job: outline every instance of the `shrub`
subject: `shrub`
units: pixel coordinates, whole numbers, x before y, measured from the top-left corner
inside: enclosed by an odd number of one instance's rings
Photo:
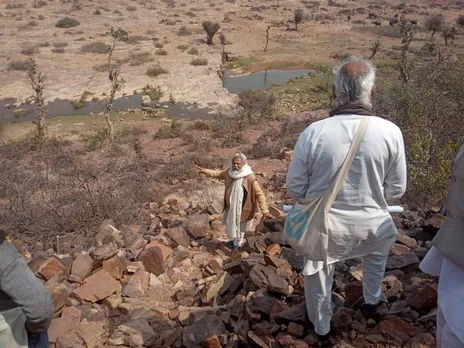
[[[149,38],[141,35],[131,35],[127,41],[128,44],[136,44],[140,42],[141,41],[146,41],[150,40]]]
[[[189,47],[189,46],[185,44],[180,44],[182,45],[178,45],[177,48],[182,51],[186,51]]]
[[[18,3],[20,4],[7,4],[5,7],[5,9],[17,9],[24,8],[24,6],[26,5]]]
[[[164,45],[160,43],[156,43],[155,46],[157,48],[163,48],[164,46]]]
[[[193,55],[197,55],[199,54],[199,50],[195,47],[192,47],[192,49],[191,47],[187,53]]]
[[[173,121],[170,125],[166,125],[161,127],[153,136],[153,140],[168,139],[170,139],[180,137],[183,135],[183,128],[181,123],[179,122]]]
[[[137,66],[142,65],[152,60],[151,54],[147,52],[142,52],[138,53],[130,53],[128,59],[130,67],[131,66]]]
[[[204,66],[208,64],[208,60],[204,58],[196,58],[192,60],[190,64],[194,66]]]
[[[26,71],[28,68],[29,64],[27,60],[16,60],[9,62],[8,67],[9,70]]]
[[[57,48],[53,48],[52,51],[54,53],[65,53],[65,49],[63,47],[59,47]]]
[[[202,24],[203,29],[206,33],[207,34],[207,38],[206,42],[208,45],[212,45],[214,36],[220,28],[220,27],[219,23],[214,22],[207,20],[209,21],[203,21]]]
[[[444,23],[444,19],[442,16],[438,15],[433,15],[426,19],[425,24],[424,23],[426,30],[431,31],[432,31],[432,36],[438,31],[442,30]]]
[[[155,77],[160,75],[163,74],[167,74],[168,72],[167,70],[163,68],[158,64],[158,65],[153,66],[148,69],[146,74],[151,77]]]
[[[138,9],[134,6],[127,6],[126,9],[128,11],[135,11]]]
[[[57,42],[53,43],[53,46],[56,48],[67,47],[68,45],[68,43],[66,42]]]
[[[423,206],[424,202],[431,205],[443,203],[446,194],[449,175],[457,150],[464,140],[464,124],[462,120],[462,109],[464,105],[461,88],[464,77],[464,68],[460,62],[447,61],[437,64],[436,60],[425,57],[420,60],[417,69],[413,71],[409,83],[405,84],[395,79],[385,81],[380,86],[376,102],[378,114],[390,119],[402,129],[404,137],[408,167],[408,190],[404,199],[408,203]]]
[[[100,9],[96,9],[94,12],[94,15],[101,15],[102,13]]]
[[[164,49],[159,49],[154,53],[157,55],[163,56],[167,56],[168,54],[168,52]]]
[[[143,89],[144,93],[149,96],[152,101],[157,101],[161,99],[163,95],[163,93],[160,87],[159,86],[155,87],[152,86],[147,84]]]
[[[198,120],[199,121],[195,121],[190,127],[192,129],[199,131],[207,131],[212,129],[211,123],[210,122]]]
[[[81,52],[86,53],[102,54],[106,54],[110,51],[110,46],[102,42],[92,42],[94,43],[87,44],[81,47]]]
[[[190,30],[184,26],[182,26],[179,30],[177,35],[180,36],[187,36],[192,34],[191,30]]]
[[[298,28],[298,26],[303,20],[304,14],[302,10],[296,10],[294,14],[294,18],[295,30],[299,29]]]
[[[27,47],[26,47],[21,50],[21,54],[22,54],[26,55],[31,56],[35,54],[39,53],[39,50],[37,46],[29,46]]]
[[[464,14],[462,15],[460,15],[457,20],[457,24],[463,26],[464,26]]]
[[[59,28],[68,28],[75,27],[80,25],[80,22],[74,18],[66,17],[62,19],[61,19],[57,22],[55,26]]]

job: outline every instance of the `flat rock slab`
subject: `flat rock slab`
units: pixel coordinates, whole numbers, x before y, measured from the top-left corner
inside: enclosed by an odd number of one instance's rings
[[[257,264],[250,270],[249,276],[253,283],[260,288],[264,288],[270,291],[280,293],[285,295],[289,295],[289,285],[285,278],[277,275],[276,272],[272,267],[259,264]]]
[[[104,299],[108,297],[117,291],[121,290],[121,284],[109,274],[106,270],[103,269],[89,277],[84,281],[84,285],[76,289],[74,293],[78,299],[85,301],[91,302],[93,303]]]
[[[393,255],[388,257],[387,264],[387,268],[391,270],[392,269],[400,269],[420,262],[420,261],[416,254],[412,252],[407,254],[401,255]]]

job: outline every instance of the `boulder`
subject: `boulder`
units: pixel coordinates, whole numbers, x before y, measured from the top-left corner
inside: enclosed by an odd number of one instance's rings
[[[434,214],[433,216],[428,219],[424,221],[424,227],[423,225],[424,232],[434,235],[438,232],[446,218],[444,215],[438,214]]]
[[[82,280],[86,278],[91,274],[93,266],[93,258],[88,255],[82,254],[78,254],[72,265],[71,272],[71,274]]]
[[[391,275],[384,277],[382,284],[382,288],[383,292],[387,298],[394,298],[396,299],[400,297],[403,290],[403,288],[402,284],[395,276]]]
[[[391,270],[392,269],[400,269],[411,265],[418,264],[420,261],[416,254],[414,252],[410,252],[410,253],[402,255],[393,255],[388,257],[387,264],[387,268]]]
[[[164,258],[162,249],[156,246],[155,247],[151,247],[141,252],[138,258],[138,260],[142,262],[145,268],[145,270],[157,276],[161,275],[166,271],[167,267],[166,263]]]
[[[181,226],[176,226],[178,227],[169,228],[165,230],[165,234],[171,239],[178,245],[182,246],[187,247],[190,245],[191,240],[190,238],[185,231],[185,229]]]
[[[183,333],[183,345],[188,348],[195,348],[199,346],[201,342],[210,337],[216,335],[226,334],[228,333],[223,323],[220,318],[216,315],[207,315],[202,319],[192,325],[185,327]]]
[[[87,348],[98,348],[103,347],[107,339],[106,332],[104,324],[96,322],[81,322],[77,328],[77,333],[85,343]]]
[[[427,309],[431,309],[437,306],[437,296],[438,296],[436,283],[433,285],[428,283],[423,286],[417,289],[407,298],[408,304],[413,308],[418,310]]]
[[[270,256],[273,256],[279,253],[281,248],[279,244],[275,243],[270,245],[266,248],[265,253]]]
[[[387,335],[398,342],[403,343],[409,341],[409,338],[419,333],[418,329],[417,329],[401,319],[399,317],[392,315],[385,320],[380,323],[379,327],[382,334]]]
[[[277,275],[275,270],[269,266],[265,266],[260,264],[256,264],[251,270],[249,274],[250,279],[254,284],[260,288],[268,289],[266,290],[270,291],[280,293],[284,295],[289,295],[289,284],[285,278]]]
[[[363,287],[361,282],[360,281],[357,281],[346,284],[345,289],[346,306],[350,308],[352,308],[357,302],[358,304],[361,297],[362,299],[363,293]]]
[[[163,256],[163,259],[166,260],[170,257],[173,252],[173,250],[164,244],[157,240],[153,240],[153,241],[147,244],[145,248],[146,249],[153,248],[151,247],[156,247],[160,248]],[[168,244],[170,243],[168,242],[167,242]]]
[[[64,316],[64,317],[53,319],[50,326],[48,330],[49,341],[52,343],[56,343],[58,339],[59,338],[66,335],[68,332],[74,329],[76,325],[74,320],[69,316]]]
[[[93,303],[104,299],[117,291],[121,289],[120,283],[115,279],[106,271],[102,269],[96,273],[84,280],[84,285],[76,289],[73,293],[79,300],[84,301],[92,302]]]
[[[58,258],[54,257],[49,257],[46,261],[41,264],[38,270],[38,273],[42,276],[47,280],[48,280],[53,277],[53,276],[59,272],[65,272],[66,268],[63,264]]]
[[[397,243],[394,243],[390,251],[391,254],[394,255],[399,256],[404,255],[410,253],[411,249],[405,245]]]
[[[276,316],[277,321],[282,323],[289,322],[294,322],[303,325],[307,325],[308,321],[307,314],[306,302],[302,302],[302,303],[282,311]]]
[[[103,260],[103,269],[107,271],[112,277],[118,280],[122,278],[126,269],[127,265],[129,261],[123,257],[119,255],[117,255],[107,260]]]
[[[202,341],[200,345],[201,347],[202,348],[222,348],[222,346],[217,335],[215,335],[213,336],[208,338]]]
[[[132,277],[128,283],[126,284],[122,290],[122,294],[123,296],[132,298],[143,297],[146,293],[148,289],[150,281],[150,273],[145,271],[137,271]]]
[[[299,325],[294,322],[290,322],[288,326],[288,331],[287,329],[288,334],[289,334],[295,337],[300,338],[304,336],[304,333],[305,329],[303,326]]]
[[[110,344],[119,346],[123,345],[131,347],[142,347],[147,345],[151,339],[155,336],[155,332],[150,325],[147,319],[143,318],[131,320],[117,327],[118,328],[114,331],[109,340]]]

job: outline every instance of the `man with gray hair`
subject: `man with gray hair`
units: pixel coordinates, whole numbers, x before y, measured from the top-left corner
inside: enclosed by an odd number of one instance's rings
[[[329,188],[346,157],[361,121],[366,117],[370,116],[365,134],[343,183],[328,213],[326,223],[328,234],[327,265],[319,260],[306,260],[303,270],[307,310],[316,332],[325,344],[330,344],[330,321],[332,316],[331,295],[334,272],[336,262],[352,258],[362,258],[363,266],[363,292],[364,302],[361,306],[361,312],[366,317],[375,317],[381,296],[381,287],[389,251],[397,237],[397,230],[387,209],[388,205],[401,198],[406,188],[406,163],[402,133],[396,125],[384,119],[373,116],[372,101],[375,90],[375,69],[371,62],[365,59],[352,57],[346,60],[336,70],[334,91],[335,107],[330,113],[331,117],[312,123],[300,136],[295,146],[286,181],[288,191],[295,200],[311,201],[324,194]]]
[[[246,224],[255,217],[259,207],[264,217],[273,218],[269,212],[264,193],[255,177],[251,168],[247,163],[247,159],[245,155],[241,153],[237,153],[232,158],[232,164],[230,168],[222,171],[210,170],[202,168],[198,168],[198,173],[207,175],[213,178],[225,180],[224,209],[223,224],[225,224],[227,233],[230,239],[229,245],[239,249],[245,242],[244,238],[246,229]]]

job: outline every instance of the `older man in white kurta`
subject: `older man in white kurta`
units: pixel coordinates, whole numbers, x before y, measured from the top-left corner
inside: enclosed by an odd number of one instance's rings
[[[363,265],[364,313],[374,312],[381,297],[381,285],[384,275],[388,253],[397,236],[397,231],[390,215],[387,211],[387,206],[402,197],[406,188],[406,168],[403,138],[400,129],[392,123],[379,117],[371,117],[366,133],[342,187],[329,213],[328,227],[329,237],[328,257],[329,265],[326,270],[321,262],[306,260],[303,272],[305,279],[305,291],[308,314],[317,334],[325,339],[330,331],[330,320],[332,316],[331,301],[331,293],[335,262],[354,257],[362,257]],[[288,191],[294,199],[310,198],[315,199],[325,192],[333,181],[347,154],[358,127],[364,116],[372,116],[371,99],[374,92],[375,70],[370,62],[363,59],[351,58],[338,68],[334,90],[336,105],[329,118],[313,123],[301,134],[295,147],[286,182]]]
[[[421,263],[420,268],[425,272],[439,277],[437,325],[437,348],[464,348],[464,222],[464,146],[462,146],[456,158],[449,186],[446,206],[447,210],[446,219],[432,242],[433,246]]]

